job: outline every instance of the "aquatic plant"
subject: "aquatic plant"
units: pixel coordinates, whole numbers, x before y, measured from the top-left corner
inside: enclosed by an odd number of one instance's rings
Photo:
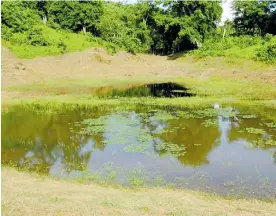
[[[245,119],[257,118],[257,115],[249,114],[245,114],[241,116],[244,120]]]
[[[107,118],[107,116],[102,116],[96,119],[87,119],[83,120],[81,124],[85,125],[85,127],[82,127],[79,132],[79,134],[87,135],[91,135],[99,133],[103,133],[105,130],[105,121]],[[80,123],[76,122],[75,126],[79,126],[79,124]]]
[[[131,186],[135,187],[142,186],[146,185],[147,177],[146,179],[147,174],[143,169],[139,168],[139,169],[130,170],[128,174],[128,180]]]
[[[146,153],[146,151],[149,147],[150,146],[148,142],[138,142],[140,143],[132,144],[128,145],[124,147],[124,151],[126,152],[139,153]]]
[[[218,123],[217,119],[209,119],[205,120],[202,124],[203,125],[206,127],[218,127]]]
[[[259,138],[259,139],[253,141],[253,145],[257,147],[262,147],[267,148],[272,147],[276,147],[276,140],[263,138]]]
[[[269,123],[263,122],[263,124],[270,128],[272,128],[276,129],[276,123],[272,122]]]
[[[186,149],[185,145],[179,145],[171,143],[167,143],[160,140],[159,142],[155,143],[154,148],[159,152],[164,152],[168,153],[173,156],[179,157],[180,156],[184,156],[186,153]]]
[[[178,119],[178,117],[167,112],[168,111],[161,110],[159,110],[155,112],[153,116],[150,117],[150,120],[161,121],[166,121],[176,119]]]
[[[248,128],[244,129],[249,133],[256,134],[262,134],[262,135],[266,133],[264,129],[254,128]]]

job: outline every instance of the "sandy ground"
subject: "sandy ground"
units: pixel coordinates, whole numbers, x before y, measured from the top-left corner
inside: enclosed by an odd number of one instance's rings
[[[226,79],[243,80],[256,80],[259,82],[276,84],[276,68],[272,66],[266,66],[250,61],[241,61],[242,63],[238,65],[233,64],[230,60],[225,60],[225,58],[208,58],[201,60],[197,60],[191,57],[178,59],[173,57],[148,55],[133,55],[123,52],[119,52],[113,56],[108,55],[103,49],[95,48],[91,48],[81,52],[69,53],[59,56],[40,57],[33,59],[20,59],[14,56],[7,48],[2,46],[2,89],[14,85],[19,85],[44,82],[50,80],[68,80],[92,78],[118,78],[143,77],[146,79],[149,77],[174,78],[183,77],[181,78],[192,77],[200,79],[208,79],[211,77],[221,77]]]
[[[167,57],[148,55],[142,55],[136,56],[122,52],[120,52],[113,56],[108,55],[103,49],[92,48],[81,52],[69,53],[61,56],[41,57],[33,59],[18,59],[6,48],[2,46],[2,83],[3,87],[19,84],[25,84],[35,82],[42,82],[48,80],[52,80],[92,78],[121,78],[137,76],[159,76],[163,77],[182,76],[186,75],[180,62],[175,65],[174,61],[167,60]]]
[[[155,188],[135,190],[123,188],[106,187],[94,184],[83,184],[40,177],[26,173],[21,173],[12,169],[4,168],[2,171],[2,212],[4,216],[13,215],[38,215],[42,216],[47,215],[145,215],[177,215],[182,216],[186,215],[207,216],[213,215],[242,216],[251,216],[255,215],[270,216],[275,215],[276,209],[275,203],[269,203],[253,200],[227,200],[225,199],[190,191],[179,190],[160,188]]]

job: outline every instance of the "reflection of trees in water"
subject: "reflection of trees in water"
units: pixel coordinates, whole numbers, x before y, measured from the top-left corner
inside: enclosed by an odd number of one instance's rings
[[[203,119],[184,119],[180,120],[170,120],[167,125],[173,130],[166,132],[162,133],[159,137],[166,142],[176,144],[180,146],[185,146],[185,154],[177,157],[179,161],[183,164],[188,165],[197,166],[208,163],[207,157],[212,148],[218,144],[216,141],[220,134],[217,128],[209,127],[205,127],[201,124]],[[157,151],[157,153],[162,154],[166,152],[162,151]]]
[[[68,172],[75,170],[82,170],[86,169],[90,157],[94,150],[98,150],[103,151],[109,142],[104,142],[109,140],[114,144],[124,142],[120,144],[135,143],[144,142],[150,145],[153,144],[153,149],[158,155],[173,153],[175,146],[185,147],[185,155],[171,154],[183,164],[188,165],[197,166],[208,163],[207,156],[212,149],[221,142],[228,142],[239,138],[244,137],[249,141],[256,139],[259,135],[246,132],[239,132],[241,128],[252,127],[259,128],[259,120],[254,120],[248,119],[240,121],[240,128],[231,127],[233,123],[228,119],[219,119],[220,128],[212,127],[205,127],[202,123],[205,119],[183,119],[159,120],[155,118],[151,118],[155,113],[139,114],[133,112],[121,114],[113,114],[109,116],[105,126],[105,131],[94,135],[81,135],[77,133],[74,123],[82,121],[83,117],[79,111],[75,111],[67,112],[66,115],[57,114],[40,115],[19,109],[18,114],[14,113],[5,114],[2,118],[2,163],[7,163],[17,161],[18,164],[25,163],[29,165],[38,172],[43,173],[49,173],[50,169],[58,160]],[[157,148],[158,143],[156,137],[169,144],[174,145],[173,148],[161,149]],[[97,117],[106,113],[100,111],[92,113]],[[226,124],[230,124],[229,128]],[[124,141],[120,141],[122,137]],[[274,153],[275,163],[276,157]]]
[[[253,143],[258,140],[264,140],[275,139],[276,137],[276,131],[271,128],[267,127],[263,124],[260,124],[261,120],[262,119],[257,118],[243,119],[241,118],[239,121],[239,127],[232,127],[232,128],[229,134],[229,140],[231,141],[235,141],[241,138],[249,143],[255,144]],[[255,146],[264,149],[276,148],[272,145],[264,145],[258,146],[259,145]],[[250,132],[250,129],[252,129],[263,130],[263,133],[253,132],[255,131]],[[245,130],[248,129],[249,129],[249,130]]]
[[[70,171],[76,169],[84,169],[90,157],[91,151],[80,155],[79,150],[89,141],[89,137],[77,135],[69,129],[75,127],[67,123],[79,122],[82,118],[81,113],[77,111],[75,112],[69,112],[64,115],[59,114],[49,115],[40,115],[22,110],[18,110],[19,116],[15,113],[9,113],[2,117],[2,163],[8,163],[17,161],[19,166],[24,163],[30,166],[38,172],[43,173],[48,173],[51,166],[60,158],[61,162],[66,170]],[[103,150],[104,146],[101,140],[101,135],[96,135],[93,148]]]
[[[70,112],[65,115],[43,115],[37,116],[30,112],[26,112],[21,115],[21,118],[16,118],[11,114],[4,117],[3,138],[3,147],[5,152],[4,161],[8,162],[8,160],[19,161],[24,157],[24,160],[34,164],[35,169],[40,172],[47,173],[49,169],[57,160],[61,160],[61,163],[67,171],[76,170],[82,170],[86,168],[89,159],[94,149],[104,150],[106,144],[102,141],[105,137],[103,132],[96,135],[90,136],[79,135],[76,131],[71,131],[74,126],[67,123],[80,122],[83,118],[79,112]],[[151,144],[157,136],[166,142],[175,144],[181,146],[185,145],[185,150],[186,154],[183,156],[176,156],[181,163],[196,166],[204,163],[208,163],[207,158],[208,153],[216,143],[215,141],[219,134],[218,130],[214,128],[206,128],[200,124],[202,120],[198,119],[170,120],[168,124],[164,121],[160,121],[149,118],[153,114],[140,116],[133,112],[126,115],[119,114],[111,115],[107,123],[105,131],[113,132],[113,134],[109,139],[117,140],[118,136],[126,138],[126,143],[129,141],[139,143],[140,138],[146,137]],[[90,150],[80,154],[80,150],[91,141],[92,145]],[[157,133],[163,130],[167,126],[173,131],[171,132]],[[8,148],[16,148],[15,154],[8,152]],[[22,144],[15,144],[19,140],[25,142],[23,151]],[[167,151],[155,149],[158,154],[163,154]],[[29,157],[25,156],[28,151],[33,155]]]

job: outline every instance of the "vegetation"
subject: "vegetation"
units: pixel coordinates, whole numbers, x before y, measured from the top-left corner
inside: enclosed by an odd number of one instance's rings
[[[2,104],[3,133],[2,140],[2,165],[20,168],[25,172],[18,172],[11,168],[4,167],[2,171],[3,185],[2,209],[5,215],[30,215],[45,214],[45,209],[49,209],[48,214],[64,215],[68,214],[137,215],[143,214],[170,215],[237,215],[250,214],[271,215],[276,211],[273,191],[266,192],[272,184],[260,174],[255,180],[260,180],[253,191],[262,190],[264,199],[269,197],[266,203],[259,200],[236,200],[215,195],[172,188],[189,184],[187,178],[168,179],[156,172],[146,173],[143,169],[116,165],[108,162],[98,166],[101,171],[88,170],[88,163],[93,153],[104,151],[107,145],[112,156],[119,152],[130,157],[138,155],[149,160],[162,157],[177,161],[177,166],[208,166],[210,153],[227,135],[227,144],[239,137],[245,141],[242,145],[267,152],[276,163],[275,143],[276,103],[275,67],[276,59],[276,1],[234,1],[235,19],[219,25],[223,9],[219,1],[139,1],[134,4],[101,1],[24,1],[1,1],[2,17],[2,43],[10,49],[20,58],[33,58],[38,56],[59,55],[69,52],[80,51],[90,47],[104,47],[111,55],[122,49],[130,53],[121,52],[111,57],[98,48],[64,56],[29,60],[21,60],[9,54],[2,62],[3,73]],[[244,192],[249,194],[250,190],[245,191],[246,179],[227,179],[221,185],[229,196],[234,194],[237,198]],[[57,180],[45,176],[56,162],[61,164],[61,172],[78,172],[79,176]],[[189,181],[201,184],[205,177],[193,175]],[[172,83],[179,88],[167,90],[165,83]],[[122,178],[131,188],[116,185]],[[221,161],[228,167],[233,165],[232,161]],[[28,173],[28,169],[37,172],[40,176]],[[217,109],[212,108],[215,103],[221,106]],[[229,133],[221,132],[231,126]],[[221,120],[228,126],[222,129]],[[163,188],[146,188],[155,185]],[[240,138],[234,146],[239,147]],[[129,157],[118,157],[123,161]],[[171,61],[180,57],[180,61]],[[73,205],[79,202],[82,206]]]
[[[135,4],[127,4],[97,1],[59,1],[55,2],[49,1],[34,1],[30,2],[18,1],[8,1],[2,2],[2,36],[4,44],[13,50],[19,57],[30,58],[37,56],[51,55],[80,50],[93,46],[101,46],[113,53],[120,48],[132,53],[143,53],[168,54],[197,49],[195,54],[201,56],[230,56],[253,59],[271,63],[275,62],[276,42],[275,38],[276,20],[275,1],[254,1],[248,2],[234,1],[234,6],[236,13],[236,17],[233,22],[227,21],[223,26],[219,27],[222,11],[220,3],[216,1],[168,1],[164,2],[154,1],[139,1]],[[246,52],[240,52],[241,47]]]
[[[210,194],[165,188],[155,188],[134,190],[132,189],[123,189],[119,187],[106,187],[92,183],[88,184],[78,184],[73,182],[40,177],[33,174],[18,172],[10,168],[4,168],[2,171],[2,183],[5,187],[2,187],[2,212],[6,215],[22,215],[26,214],[31,215],[45,215],[54,214],[65,215],[69,213],[75,215],[81,214],[122,215],[158,215],[162,214],[181,215],[223,215],[227,210],[227,215],[260,214],[266,216],[273,215],[275,211],[275,203],[247,200],[243,199],[235,200],[229,200]],[[140,184],[144,179],[135,180],[136,184]],[[168,197],[170,197],[170,201],[168,203]],[[79,202],[78,206],[74,205]],[[45,209],[48,209],[46,214]]]

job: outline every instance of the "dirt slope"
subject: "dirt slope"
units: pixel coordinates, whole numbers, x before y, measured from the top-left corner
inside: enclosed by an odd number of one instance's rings
[[[182,77],[195,77],[199,79],[208,79],[211,77],[221,77],[226,79],[243,80],[253,80],[264,83],[276,83],[276,70],[275,66],[269,66],[251,61],[245,60],[240,60],[237,64],[231,60],[218,57],[211,57],[204,59],[198,60],[192,57],[189,57],[172,60],[173,58],[165,56],[143,55],[133,55],[123,52],[119,52],[113,56],[108,55],[105,50],[97,48],[91,48],[81,52],[69,53],[59,56],[40,57],[33,59],[20,59],[14,56],[7,48],[2,46],[2,87],[4,88],[9,86],[42,82],[49,80],[69,80],[91,78],[115,78],[138,77],[171,77],[175,78]]]
[[[158,75],[163,77],[184,75],[184,70],[180,63],[176,64],[172,61],[167,60],[167,57],[148,55],[139,55],[135,56],[124,52],[120,52],[113,56],[108,55],[103,49],[93,48],[81,52],[69,53],[59,56],[41,57],[33,59],[18,59],[6,48],[2,46],[2,82],[3,86],[8,86],[16,84],[23,84],[33,82],[57,79],[70,79],[91,77],[99,77],[118,78],[136,76],[154,76]]]

